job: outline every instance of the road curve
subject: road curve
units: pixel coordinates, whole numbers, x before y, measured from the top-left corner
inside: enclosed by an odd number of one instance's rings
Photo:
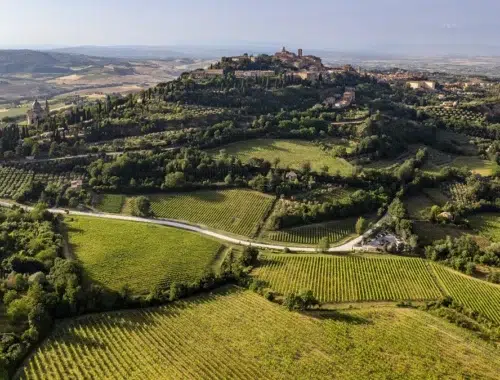
[[[161,225],[194,232],[234,244],[244,246],[248,246],[266,249],[279,250],[283,250],[287,249],[292,252],[318,252],[317,247],[298,247],[269,244],[251,240],[242,240],[209,230],[203,227],[189,224],[179,221],[167,219],[162,219],[146,218],[107,213],[87,212],[69,210],[54,208],[48,209],[48,211],[54,214],[70,215],[77,216],[84,216],[108,219],[120,220]],[[369,234],[372,230],[368,230],[365,234],[354,239],[342,245],[330,248],[327,252],[345,252],[362,249],[358,244],[362,241],[363,237]],[[33,208],[32,207],[19,204],[0,201],[0,206],[7,207],[18,206],[30,212]],[[383,218],[377,223],[381,222]]]

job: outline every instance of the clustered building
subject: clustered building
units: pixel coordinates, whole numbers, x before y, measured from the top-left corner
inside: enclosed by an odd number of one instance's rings
[[[434,81],[407,81],[407,86],[413,89],[418,90],[435,90],[436,88],[436,82]]]
[[[319,80],[321,76],[326,79],[329,74],[358,73],[351,65],[346,65],[336,68],[324,66],[320,57],[312,55],[303,55],[303,49],[298,49],[297,53],[290,52],[283,46],[282,50],[274,54],[275,59],[278,59],[291,68],[287,74],[299,79],[306,80]],[[347,87],[341,99],[331,98],[328,103],[337,108],[344,108],[350,106],[355,100],[355,92],[354,88]],[[272,70],[235,70],[234,74],[236,78],[271,77],[277,74]],[[212,69],[198,70],[191,73],[192,77],[197,78],[210,78],[224,75],[224,69]],[[226,59],[232,62],[239,63],[251,61],[256,63],[257,57],[245,55],[230,57]]]

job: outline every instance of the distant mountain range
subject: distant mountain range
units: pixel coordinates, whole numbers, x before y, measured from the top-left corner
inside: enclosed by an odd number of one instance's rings
[[[132,59],[163,59],[186,58],[214,59],[224,56],[240,55],[244,53],[253,54],[272,54],[281,49],[280,45],[244,43],[240,45],[216,46],[177,45],[173,46],[83,46],[60,48],[49,50],[56,52],[87,55],[92,56]],[[326,58],[344,56],[359,59],[378,59],[401,58],[416,56],[432,58],[446,56],[466,57],[487,56],[500,56],[500,46],[475,44],[441,44],[427,45],[407,44],[393,45],[381,45],[361,50],[310,49],[306,46],[286,46],[290,50],[296,50],[302,47],[305,54],[311,54]]]
[[[0,74],[25,73],[62,74],[72,72],[71,67],[94,66],[103,66],[113,64],[127,65],[123,60],[112,58],[92,57],[80,54],[71,54],[52,51],[18,50],[0,50]]]

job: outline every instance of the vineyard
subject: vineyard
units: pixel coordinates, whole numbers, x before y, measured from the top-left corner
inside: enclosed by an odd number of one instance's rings
[[[10,198],[14,196],[18,190],[28,185],[34,181],[38,181],[47,184],[54,184],[60,186],[60,185],[69,184],[72,180],[81,179],[83,178],[79,175],[69,172],[62,174],[35,173],[32,171],[28,171],[26,170],[0,166],[0,198]]]
[[[274,201],[273,197],[249,190],[237,190],[209,191],[200,191],[170,195],[154,195],[150,197],[152,211],[156,217],[182,220],[207,226],[219,230],[245,236],[253,235],[265,216],[269,213]]]
[[[125,196],[117,194],[105,194],[100,197],[97,207],[98,210],[103,212],[110,213],[120,213],[125,202]]]
[[[462,304],[472,310],[479,312],[496,323],[500,323],[500,285],[491,284],[481,280],[476,279],[454,271],[438,264],[433,263],[432,266],[446,292],[456,301]]]
[[[462,121],[469,122],[482,123],[486,122],[486,118],[483,114],[460,108],[454,108],[432,107],[428,107],[426,110],[428,114],[434,117],[445,120],[450,121]]]
[[[271,231],[266,233],[266,238],[275,241],[300,244],[317,244],[323,238],[328,236],[330,243],[335,243],[345,239],[350,236],[356,236],[355,229],[355,224],[358,218],[349,218],[342,220],[334,221],[326,223],[310,225],[276,231]]]
[[[201,277],[214,261],[221,246],[218,242],[193,233],[167,227],[118,220],[114,220],[86,217],[73,217],[68,220],[69,234],[69,240],[72,250],[92,280],[114,290],[120,290],[124,285],[128,285],[133,292],[149,292],[153,286],[174,281],[181,282],[188,282],[193,281]]]
[[[9,167],[0,167],[0,198],[10,198],[14,196],[19,189],[24,187],[28,185],[33,181],[34,173],[31,171],[26,171]]]
[[[494,242],[500,242],[500,214],[496,213],[484,213],[480,214],[472,215],[469,220],[473,228],[481,235],[485,237]]]
[[[421,259],[405,258],[384,258],[342,257],[318,255],[265,255],[261,267],[256,270],[255,276],[269,283],[270,288],[282,294],[299,291],[303,289],[310,289],[321,302],[341,302],[438,299],[442,295],[429,270],[425,261]]]
[[[95,379],[99,378],[134,379],[322,379],[335,377],[341,379],[365,379],[400,378],[411,379],[434,378],[496,378],[500,370],[500,362],[497,349],[450,324],[420,310],[374,308],[364,311],[352,311],[337,318],[335,313],[325,315],[325,318],[315,318],[290,312],[251,292],[232,289],[223,292],[180,302],[164,307],[89,315],[60,323],[52,334],[35,352],[17,374],[22,379]]]

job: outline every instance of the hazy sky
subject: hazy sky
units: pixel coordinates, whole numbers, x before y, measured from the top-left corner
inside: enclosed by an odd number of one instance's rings
[[[286,44],[314,48],[345,49],[363,49],[382,45],[403,44],[469,44],[500,45],[500,0],[274,0],[77,0],[0,0],[0,46],[68,45],[173,45],[178,44],[201,45],[227,45],[252,42],[263,44]]]

